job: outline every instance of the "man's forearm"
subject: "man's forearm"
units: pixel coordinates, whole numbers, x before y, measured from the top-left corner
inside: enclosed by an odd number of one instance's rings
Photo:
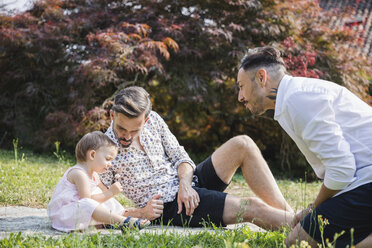
[[[192,166],[188,163],[184,162],[185,163],[181,163],[178,168],[178,175],[180,183],[182,182],[184,183],[188,183],[191,185],[192,180],[194,171]]]
[[[133,208],[129,209],[126,209],[124,215],[125,216],[129,216],[137,218],[145,218],[143,211],[143,209],[141,208]]]
[[[322,203],[328,199],[332,197],[340,191],[341,190],[332,190],[326,187],[323,183],[319,192],[313,204],[313,208],[317,207],[318,206]]]

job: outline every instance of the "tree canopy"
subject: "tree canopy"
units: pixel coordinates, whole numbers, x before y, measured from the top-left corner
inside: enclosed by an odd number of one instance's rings
[[[251,115],[238,104],[235,80],[239,63],[247,48],[271,44],[283,50],[288,70],[294,75],[323,78],[346,86],[367,102],[369,82],[372,75],[369,62],[357,54],[353,46],[357,32],[344,26],[333,30],[328,26],[335,13],[322,11],[317,4],[310,1],[248,0],[223,0],[219,1],[177,0],[108,1],[96,0],[40,0],[29,11],[12,16],[0,15],[0,70],[1,76],[0,109],[2,115],[0,121],[0,146],[6,146],[12,138],[19,138],[23,145],[37,150],[50,149],[57,140],[67,149],[72,149],[79,138],[88,131],[97,130],[105,131],[110,122],[108,113],[114,93],[129,85],[143,86],[150,93],[155,110],[163,116],[176,136],[197,161],[203,158],[228,139],[239,134],[247,134],[255,140],[267,158],[283,168],[288,168],[300,159],[297,151],[271,118],[258,118]],[[347,14],[336,13],[339,18],[346,18]]]

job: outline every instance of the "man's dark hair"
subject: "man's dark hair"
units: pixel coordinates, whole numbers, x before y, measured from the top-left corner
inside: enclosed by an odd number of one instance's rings
[[[135,118],[139,116],[144,113],[146,118],[152,110],[152,106],[149,95],[147,91],[141,87],[136,86],[132,86],[123,89],[117,93],[114,99],[114,104],[112,108],[114,112],[123,114],[130,118]]]
[[[285,70],[285,64],[281,56],[281,54],[279,50],[275,48],[270,46],[265,46],[267,47],[259,47],[251,49],[249,49],[247,53],[241,61],[240,69],[241,68],[242,68],[246,71],[253,69],[257,69],[259,67],[269,67],[275,65],[280,65],[284,67]]]

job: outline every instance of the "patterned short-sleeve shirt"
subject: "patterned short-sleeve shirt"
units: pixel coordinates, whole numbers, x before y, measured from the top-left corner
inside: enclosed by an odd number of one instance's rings
[[[100,175],[103,183],[108,186],[119,180],[123,188],[123,193],[127,198],[131,200],[139,207],[144,207],[149,200],[156,194],[161,193],[163,202],[170,202],[174,200],[178,191],[179,182],[177,169],[180,163],[185,162],[189,163],[195,169],[195,165],[182,146],[180,146],[177,140],[164,121],[156,112],[152,111],[139,136],[140,142],[143,147],[145,152],[132,146],[125,148],[121,146],[113,131],[113,122],[110,126],[106,133],[119,147],[118,155],[115,158],[110,168],[104,173]]]

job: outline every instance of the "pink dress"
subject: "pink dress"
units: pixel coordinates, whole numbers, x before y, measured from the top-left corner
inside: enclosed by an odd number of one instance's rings
[[[66,232],[85,229],[90,225],[101,224],[96,222],[92,219],[92,215],[95,209],[101,203],[89,198],[80,199],[76,186],[67,180],[67,173],[73,169],[80,169],[86,173],[84,169],[76,165],[67,170],[55,188],[52,198],[48,206],[47,211],[48,215],[52,222],[52,227],[57,230]],[[121,215],[124,213],[124,208],[118,201],[111,197],[110,199],[100,205],[115,213]],[[98,194],[103,192],[98,186],[98,175],[95,171],[93,174],[93,180],[90,179],[90,187],[92,194]]]

